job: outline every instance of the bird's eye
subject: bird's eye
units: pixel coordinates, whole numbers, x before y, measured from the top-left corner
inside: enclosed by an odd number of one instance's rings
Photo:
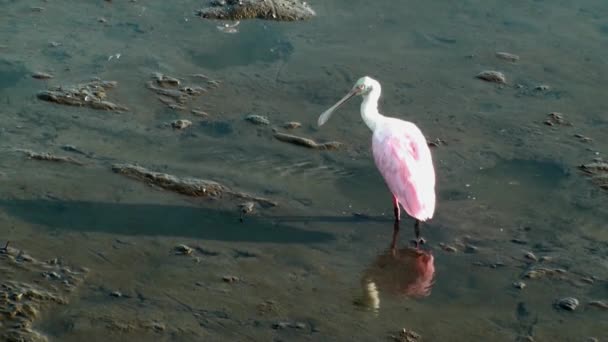
[[[360,85],[357,87],[361,90],[363,90],[365,86],[364,85]]]

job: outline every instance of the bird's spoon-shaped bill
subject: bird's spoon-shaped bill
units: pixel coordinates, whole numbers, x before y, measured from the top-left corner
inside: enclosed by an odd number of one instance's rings
[[[353,97],[358,94],[356,88],[354,88],[347,94],[335,104],[320,115],[318,119],[318,126],[321,126],[327,122],[335,110],[337,109],[343,104]]]

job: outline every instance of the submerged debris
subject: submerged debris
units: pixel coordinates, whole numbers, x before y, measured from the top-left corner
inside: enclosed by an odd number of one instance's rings
[[[343,144],[339,142],[333,141],[322,143],[318,143],[310,139],[297,136],[289,134],[281,133],[275,133],[274,137],[278,140],[310,148],[325,150],[333,150],[337,149],[343,145]]]
[[[58,162],[63,162],[70,163],[78,165],[84,165],[84,163],[70,157],[61,156],[57,156],[47,152],[41,152],[43,153],[33,151],[26,149],[16,149],[16,151],[25,153],[30,159],[49,161]]]
[[[599,160],[589,163],[580,165],[579,169],[584,172],[590,177],[592,182],[604,190],[608,190],[608,163]]]
[[[554,112],[550,112],[552,113],[549,113],[547,118],[544,122],[545,124],[550,126],[559,125],[572,126],[572,124],[564,119],[562,113]]]
[[[570,297],[566,297],[561,299],[560,299],[556,302],[556,306],[559,308],[564,309],[569,311],[573,311],[578,307],[579,303],[579,302],[576,298]]]
[[[476,78],[489,82],[497,83],[502,84],[506,84],[506,79],[505,75],[501,72],[492,70],[487,70],[481,72],[475,76]]]
[[[257,202],[266,207],[278,205],[277,203],[271,200],[241,192],[235,191],[221,184],[214,181],[196,178],[186,177],[182,178],[168,174],[152,171],[140,166],[129,164],[116,164],[111,167],[114,172],[127,176],[164,189],[190,196],[218,198],[225,194],[238,198],[248,199]]]
[[[75,106],[87,106],[91,108],[101,110],[124,111],[128,110],[128,108],[106,100],[107,95],[106,92],[108,89],[116,87],[117,82],[113,81],[94,80],[90,82],[68,87],[57,87],[44,91],[39,92],[37,96],[39,99],[50,102],[54,102],[59,104]]]
[[[497,58],[505,60],[511,62],[517,62],[520,58],[519,56],[511,53],[505,52],[496,52],[496,54],[495,54]]]
[[[203,18],[229,20],[259,19],[283,21],[295,21],[308,19],[316,15],[313,9],[309,6],[307,2],[299,0],[211,0],[205,8],[196,11],[197,15]]]

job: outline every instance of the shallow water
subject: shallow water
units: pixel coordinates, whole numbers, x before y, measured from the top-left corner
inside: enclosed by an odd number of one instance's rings
[[[404,328],[416,331],[427,341],[516,340],[530,335],[537,341],[580,341],[592,336],[605,341],[608,311],[587,304],[594,300],[608,301],[608,195],[578,171],[577,166],[607,153],[608,105],[604,94],[608,84],[608,4],[601,1],[500,1],[418,2],[310,1],[319,16],[307,22],[279,23],[255,20],[241,22],[235,35],[218,31],[218,23],[194,17],[199,1],[96,2],[0,1],[0,100],[3,119],[0,125],[0,239],[40,260],[59,258],[66,264],[89,269],[86,279],[66,296],[67,304],[42,307],[32,327],[51,341],[336,340],[384,341]],[[429,296],[411,299],[396,290],[412,279],[413,257],[396,258],[390,267],[383,268],[393,228],[390,196],[370,157],[370,132],[359,118],[356,100],[344,106],[323,129],[316,128],[316,117],[348,91],[358,77],[368,74],[382,82],[381,112],[417,123],[429,140],[442,139],[446,144],[432,150],[438,179],[436,217],[422,228],[436,273]],[[236,200],[195,199],[155,188],[111,172],[112,163],[136,163],[159,172],[214,180],[231,187],[277,201],[277,208],[258,208],[240,224]],[[119,82],[107,98],[130,109],[123,114],[57,105],[37,100],[36,93],[49,87],[82,83],[94,76]],[[154,71],[174,76],[189,84],[201,83],[188,75],[203,73],[222,83],[186,105],[210,113],[206,119],[167,108],[146,85]],[[318,152],[274,140],[271,127],[255,126],[243,119],[248,114],[266,115],[276,127],[289,120],[303,123],[293,133],[321,141],[343,141],[344,149]],[[20,264],[8,265],[0,258],[2,273],[51,288],[61,286]],[[17,148],[69,156],[85,162],[85,166],[27,159]],[[473,78],[478,72],[489,69],[504,71],[508,85],[499,86]],[[581,305],[573,312],[556,309],[554,303],[562,297],[576,297]],[[566,272],[528,280],[524,273],[539,266]],[[560,112],[573,126],[544,126],[548,112]],[[365,290],[372,273],[380,296],[370,309]],[[193,126],[180,132],[162,124],[180,118],[192,120]],[[401,225],[400,247],[407,246],[413,223],[406,218]],[[495,51],[508,51],[522,57],[516,64],[496,58]],[[173,248],[180,243],[194,248],[192,256],[175,255]],[[35,70],[54,74],[50,81],[30,78]],[[527,251],[553,259],[537,262],[524,258]],[[92,157],[71,153],[60,148],[69,143]],[[511,284],[522,280],[528,285],[520,291]],[[303,323],[298,326],[274,326],[280,322]],[[457,252],[445,251],[440,242],[455,247]],[[532,90],[541,83],[551,87],[546,91]],[[590,137],[593,142],[581,142],[574,134]],[[225,282],[223,276],[237,276],[239,281]],[[0,320],[0,334],[9,326]],[[122,298],[109,295],[120,290]]]

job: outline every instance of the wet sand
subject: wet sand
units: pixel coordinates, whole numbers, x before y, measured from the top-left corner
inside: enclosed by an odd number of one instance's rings
[[[505,10],[503,2],[472,1],[398,5],[393,2],[311,2],[318,17],[302,23],[243,21],[234,35],[219,31],[215,22],[194,17],[199,2],[161,3],[102,2],[91,4],[54,1],[50,3],[8,3],[0,17],[0,97],[3,119],[0,129],[0,240],[42,261],[60,257],[66,264],[90,270],[83,282],[67,295],[68,303],[41,308],[32,328],[51,341],[91,341],[304,340],[383,340],[405,328],[418,332],[425,341],[478,340],[512,341],[530,335],[537,341],[607,339],[602,325],[608,311],[587,304],[593,300],[607,300],[608,248],[606,193],[583,176],[576,166],[605,155],[608,105],[603,96],[606,85],[606,5],[592,1],[552,4],[541,2],[514,4]],[[357,305],[365,272],[389,246],[392,230],[390,196],[370,157],[370,132],[359,118],[357,102],[348,104],[321,130],[316,129],[316,116],[342,96],[364,73],[383,83],[381,112],[417,123],[430,141],[439,138],[447,143],[432,150],[438,179],[438,208],[435,218],[422,229],[434,257],[435,281],[429,297],[413,299],[380,290],[380,308],[374,311]],[[158,172],[211,180],[279,202],[276,208],[258,208],[239,222],[238,200],[189,197],[156,188],[111,172],[114,163],[136,163]],[[130,109],[120,113],[52,104],[36,99],[37,92],[56,86],[82,83],[95,76],[119,83],[107,96]],[[206,118],[167,108],[146,85],[156,71],[195,85],[204,83],[191,75],[203,73],[220,84],[187,104],[209,113]],[[287,132],[319,141],[339,141],[346,145],[337,151],[312,150],[275,140],[272,128],[288,121],[300,121],[303,127]],[[0,261],[2,271],[45,288],[55,286],[26,263]],[[32,160],[15,148],[73,157],[85,165]],[[490,84],[474,77],[484,69],[504,72],[507,85]],[[553,307],[555,300],[573,296],[582,303],[573,313]],[[539,267],[566,271],[537,279],[525,279],[525,273]],[[548,113],[560,112],[573,126],[544,125]],[[244,120],[249,113],[268,117],[270,126],[256,126]],[[414,222],[403,220],[399,244],[406,245]],[[163,124],[181,118],[193,123],[182,131]],[[194,248],[192,255],[176,255],[173,248],[182,243]],[[498,50],[521,56],[515,63],[495,57]],[[55,77],[43,81],[29,76],[35,72],[48,72]],[[62,150],[65,144],[76,146],[85,155]],[[527,260],[525,252],[553,260]],[[456,252],[444,251],[439,242],[455,247]],[[574,134],[591,137],[593,142],[581,142]],[[521,291],[512,285],[519,280],[527,284]],[[477,246],[477,250],[467,254],[465,245]],[[0,335],[8,327],[0,320]],[[44,6],[40,13],[29,6]],[[548,90],[533,90],[543,83]],[[228,283],[224,276],[239,278]]]

